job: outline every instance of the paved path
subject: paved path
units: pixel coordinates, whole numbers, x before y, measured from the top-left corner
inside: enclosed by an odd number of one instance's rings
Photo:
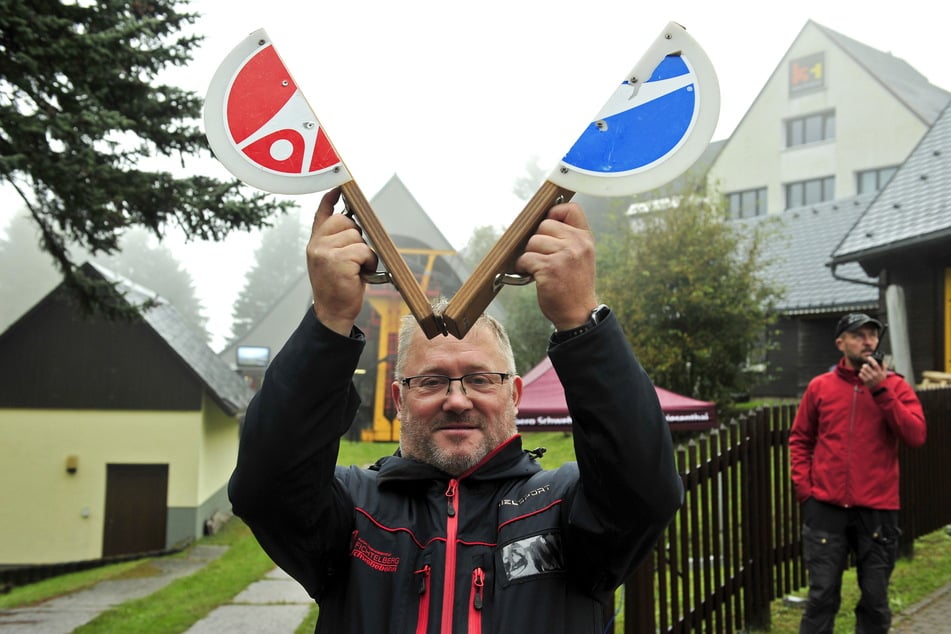
[[[917,604],[905,610],[893,620],[892,634],[951,634],[951,584],[948,584]]]
[[[51,599],[35,605],[21,608],[0,610],[0,634],[67,634],[96,617],[102,612],[127,601],[137,599],[156,592],[174,580],[192,574],[227,550],[227,546],[196,545],[190,549],[186,558],[174,557],[154,558],[151,563],[156,569],[156,574],[146,577],[124,578],[102,581],[87,589],[71,594]]]
[[[220,606],[187,630],[185,634],[233,634],[237,633],[258,634],[292,634],[305,619],[314,602],[299,584],[279,568],[275,568],[263,579],[251,584],[228,604]]]
[[[177,579],[194,573],[227,550],[227,546],[211,546],[200,545],[190,548],[186,558],[171,557],[154,559],[150,564],[155,568],[154,575],[114,579],[100,582],[90,588],[28,607],[0,610],[0,634],[69,634],[105,611],[122,603],[152,594]],[[275,568],[260,580],[252,583],[229,603],[218,607],[187,630],[186,634],[293,634],[307,616],[313,602],[300,585],[279,568]]]

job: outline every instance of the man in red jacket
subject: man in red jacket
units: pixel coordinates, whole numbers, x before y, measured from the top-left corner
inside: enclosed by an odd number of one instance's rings
[[[799,633],[832,633],[841,598],[841,579],[851,551],[855,556],[861,599],[855,608],[856,632],[887,634],[892,619],[888,601],[888,585],[897,554],[899,495],[899,443],[918,448],[926,441],[926,427],[922,407],[912,386],[873,357],[885,326],[879,321],[861,312],[845,315],[836,325],[835,342],[843,357],[831,371],[813,378],[804,393],[789,436],[793,484],[803,512],[803,553],[809,580],[808,598]]]

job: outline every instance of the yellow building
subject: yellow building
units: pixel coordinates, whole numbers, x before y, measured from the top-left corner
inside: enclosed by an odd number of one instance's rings
[[[226,488],[237,455],[238,423],[252,393],[242,378],[223,363],[171,305],[159,298],[139,322],[112,322],[99,315],[85,315],[68,290],[61,284],[0,335],[0,502],[4,510],[0,528],[0,567],[79,561],[169,549],[203,535],[205,525],[214,515],[231,513]],[[109,272],[86,263],[81,270],[91,278],[118,281],[126,302],[139,303],[154,294],[112,277]]]

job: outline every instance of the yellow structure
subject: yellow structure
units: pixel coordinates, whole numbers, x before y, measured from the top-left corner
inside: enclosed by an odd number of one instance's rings
[[[389,395],[389,386],[392,380],[392,365],[395,361],[397,340],[401,319],[409,310],[399,293],[392,286],[372,287],[367,291],[367,299],[373,309],[380,317],[378,336],[377,362],[372,427],[361,431],[361,440],[367,442],[398,442],[400,431],[400,422],[395,416],[391,419],[387,414],[386,406]],[[426,261],[419,282],[424,294],[428,292],[431,275],[437,257],[454,255],[456,251],[416,248],[398,249],[401,255],[425,255]]]
[[[201,411],[145,411],[0,409],[0,433],[4,439],[0,449],[0,489],[7,516],[0,529],[0,563],[7,565],[29,565],[98,559],[103,556],[107,500],[107,468],[108,464],[166,465],[168,474],[166,532],[169,548],[179,541],[200,537],[203,520],[215,509],[227,510],[227,498],[222,496],[237,453],[237,420],[226,414],[209,399],[203,397]],[[213,508],[202,508],[210,500],[220,500]]]

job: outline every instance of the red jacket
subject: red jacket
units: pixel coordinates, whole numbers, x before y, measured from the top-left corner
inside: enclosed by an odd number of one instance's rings
[[[810,497],[844,507],[856,506],[886,510],[899,510],[899,442],[914,448],[924,444],[926,437],[926,425],[921,405],[914,390],[900,375],[890,372],[875,389],[877,395],[872,395],[843,357],[834,369],[813,379],[804,393],[791,430],[789,440],[792,478],[798,500],[804,501]]]

